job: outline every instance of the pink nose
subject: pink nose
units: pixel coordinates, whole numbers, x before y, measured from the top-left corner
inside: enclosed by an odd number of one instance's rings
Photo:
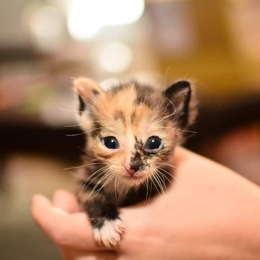
[[[136,172],[132,169],[126,169],[126,170],[130,176],[133,176],[135,173]]]

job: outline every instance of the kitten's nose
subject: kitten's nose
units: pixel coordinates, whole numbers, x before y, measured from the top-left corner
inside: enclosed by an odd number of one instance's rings
[[[126,170],[130,176],[133,176],[135,173],[136,172],[132,169],[126,169]]]
[[[139,170],[139,169],[143,164],[141,158],[138,157],[133,159],[130,161],[130,170],[133,170],[135,172]]]

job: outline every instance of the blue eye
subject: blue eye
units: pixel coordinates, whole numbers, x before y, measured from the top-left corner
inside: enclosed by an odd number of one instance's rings
[[[149,138],[146,144],[145,148],[149,150],[155,150],[160,148],[162,144],[162,140],[158,137],[157,136],[153,136]]]
[[[118,141],[117,141],[115,137],[109,136],[110,137],[105,137],[103,140],[104,145],[108,148],[111,149],[118,149],[119,147]]]

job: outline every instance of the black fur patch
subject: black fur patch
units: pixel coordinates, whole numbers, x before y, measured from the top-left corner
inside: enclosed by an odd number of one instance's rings
[[[88,191],[98,191],[102,193],[103,189],[102,191],[102,186],[98,184],[97,184],[92,180],[86,180],[82,181],[83,190]]]
[[[81,114],[85,109],[86,105],[84,101],[80,95],[78,95],[79,103],[79,114]]]
[[[85,209],[89,217],[89,219],[91,223],[94,228],[101,228],[103,225],[105,220],[115,220],[119,218],[119,210],[118,206],[113,203],[110,198],[108,194],[104,194],[96,196],[90,203],[89,203],[85,205]]]
[[[136,105],[144,104],[148,107],[150,108],[154,108],[156,105],[155,100],[150,98],[151,94],[156,92],[150,87],[148,86],[140,86],[137,84],[135,84],[135,86],[137,93],[137,98],[135,102]]]
[[[143,151],[144,147],[144,145],[141,139],[139,141],[138,138],[135,136],[134,135],[135,141],[135,149],[139,151]]]
[[[96,96],[100,94],[97,90],[93,89],[92,90],[93,94]]]
[[[144,167],[144,164],[142,158],[141,160],[141,156],[139,152],[136,152],[135,156],[132,159],[131,157],[130,165],[130,169],[135,171],[135,172],[139,170]]]
[[[183,103],[183,109],[177,113],[176,114],[175,116],[178,122],[178,125],[183,128],[187,126],[189,119],[189,106],[191,98],[191,90],[190,83],[187,81],[178,81],[168,88],[164,93],[166,97],[167,98],[172,101],[175,106],[178,99],[178,94],[185,90],[187,90],[188,91],[184,94],[183,99],[178,103]]]
[[[130,86],[130,84],[128,85],[124,85],[126,84],[119,83],[119,84],[112,86],[109,92],[111,93],[109,94],[115,95],[119,92],[121,91],[129,86]]]

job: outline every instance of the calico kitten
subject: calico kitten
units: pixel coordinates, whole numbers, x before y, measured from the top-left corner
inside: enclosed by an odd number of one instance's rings
[[[78,200],[87,214],[93,228],[95,240],[108,247],[117,245],[120,241],[124,226],[119,215],[119,207],[130,205],[144,200],[165,190],[172,177],[172,160],[175,146],[182,142],[185,131],[195,119],[196,113],[196,104],[191,85],[188,81],[178,81],[164,91],[160,92],[151,86],[142,84],[136,81],[121,83],[107,91],[102,90],[99,85],[87,78],[79,78],[74,81],[74,87],[80,101],[80,122],[83,129],[87,134],[86,154],[78,194]]]

